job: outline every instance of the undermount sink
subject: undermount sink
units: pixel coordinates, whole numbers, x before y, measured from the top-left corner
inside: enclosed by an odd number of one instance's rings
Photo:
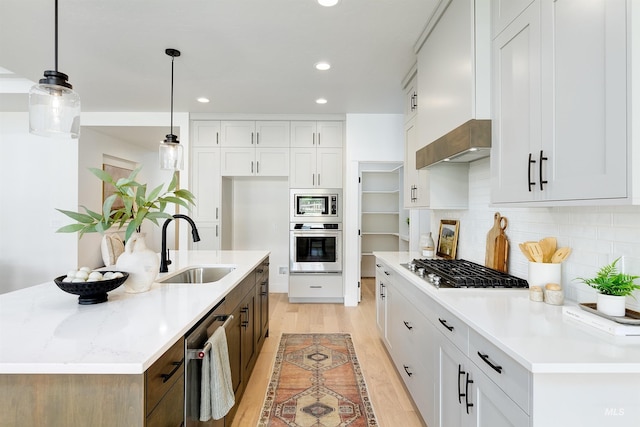
[[[158,280],[159,283],[200,284],[217,282],[237,268],[234,266],[213,266],[211,267],[193,267],[185,270],[172,276]]]

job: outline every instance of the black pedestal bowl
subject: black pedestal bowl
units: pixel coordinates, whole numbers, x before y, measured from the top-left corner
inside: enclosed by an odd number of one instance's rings
[[[108,298],[107,293],[108,292],[115,289],[124,283],[127,279],[129,274],[125,272],[121,272],[123,277],[98,281],[76,282],[64,282],[66,275],[55,278],[54,281],[59,288],[65,292],[79,296],[78,300],[79,304],[84,305],[96,304],[106,302]]]

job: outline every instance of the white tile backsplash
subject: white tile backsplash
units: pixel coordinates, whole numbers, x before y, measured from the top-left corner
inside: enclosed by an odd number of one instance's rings
[[[573,251],[562,267],[562,284],[567,298],[583,302],[595,302],[595,291],[574,278],[579,277],[592,277],[600,267],[619,257],[624,257],[619,264],[622,271],[631,274],[640,275],[640,206],[597,206],[547,207],[531,208],[490,206],[490,175],[489,158],[470,163],[469,176],[469,208],[465,210],[435,210],[431,212],[431,225],[436,235],[441,219],[460,219],[460,227],[457,258],[484,264],[487,233],[493,224],[493,216],[496,211],[508,218],[507,234],[509,241],[509,273],[527,279],[529,264],[518,248],[518,243],[550,236],[558,237],[558,246],[570,246]],[[626,298],[629,308],[640,309],[640,293],[636,292],[636,299]]]

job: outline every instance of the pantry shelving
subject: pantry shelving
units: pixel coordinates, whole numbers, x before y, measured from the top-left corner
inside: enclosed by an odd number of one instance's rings
[[[373,256],[373,251],[389,251],[408,250],[409,239],[408,212],[403,208],[402,181],[403,173],[402,164],[398,162],[377,162],[360,164],[360,224],[361,246],[361,277],[375,277],[375,260]]]

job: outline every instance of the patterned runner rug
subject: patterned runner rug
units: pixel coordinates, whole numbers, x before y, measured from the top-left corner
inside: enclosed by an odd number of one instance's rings
[[[371,404],[364,379],[362,375],[350,334],[283,334],[279,346],[258,427],[347,427],[378,426]]]

